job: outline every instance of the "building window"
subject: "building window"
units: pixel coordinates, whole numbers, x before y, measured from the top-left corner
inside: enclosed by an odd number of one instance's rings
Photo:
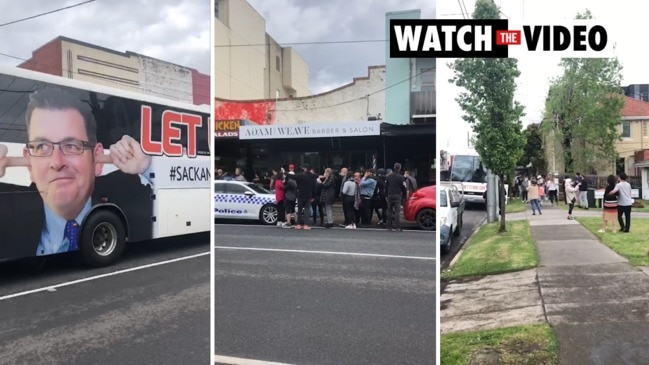
[[[277,54],[276,59],[276,69],[279,73],[280,69],[280,58]]]
[[[623,122],[622,123],[622,137],[625,138],[631,138],[631,126],[629,121],[625,121]]]
[[[422,69],[421,80],[421,91],[434,91],[435,89],[435,69],[433,68],[430,68],[426,69]]]
[[[642,134],[643,138],[647,138],[648,137],[647,124],[649,122],[645,121],[640,122],[642,123]]]
[[[278,89],[276,89],[275,93],[275,97],[276,99],[280,98],[280,90]]]
[[[214,14],[216,19],[220,19],[219,16],[219,5],[220,1],[219,0],[215,0],[214,2],[215,4],[214,8],[215,14]]]

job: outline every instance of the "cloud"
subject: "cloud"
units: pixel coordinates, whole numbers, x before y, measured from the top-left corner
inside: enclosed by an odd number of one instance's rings
[[[385,65],[385,12],[421,9],[422,18],[433,18],[435,13],[435,1],[425,0],[375,0],[363,2],[363,6],[359,6],[356,1],[352,6],[350,0],[332,0],[325,2],[317,0],[248,0],[251,5],[266,21],[266,31],[281,45],[308,42],[313,44],[302,44],[292,45],[305,60],[310,68],[310,87],[312,92],[323,91],[332,86],[336,87],[350,82],[356,77],[367,75],[368,66]],[[337,41],[366,41],[354,43],[322,43]]]
[[[157,58],[162,60],[197,69],[203,73],[211,74],[210,57],[211,14],[209,1],[177,0],[112,0],[110,1],[98,1],[6,26],[0,28],[0,52],[24,59],[30,58],[34,50],[59,36],[63,36],[121,52],[129,51]],[[71,5],[70,1],[56,0],[46,1],[26,0],[19,2],[7,2],[3,5],[0,23],[8,22]],[[14,66],[22,62],[6,56],[0,56],[0,65]],[[202,45],[197,40],[204,41]]]

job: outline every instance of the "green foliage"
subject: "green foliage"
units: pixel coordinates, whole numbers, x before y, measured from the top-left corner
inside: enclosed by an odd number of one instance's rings
[[[455,99],[464,112],[463,119],[471,124],[475,135],[474,147],[480,156],[483,164],[504,181],[505,177],[512,174],[523,153],[525,139],[522,133],[522,126],[520,119],[524,114],[522,105],[513,99],[516,88],[515,79],[520,75],[516,59],[510,58],[489,59],[473,58],[455,60],[450,66],[456,75],[449,81],[466,90]],[[499,18],[499,9],[492,0],[478,0],[473,15],[474,19],[494,19]],[[501,231],[505,230],[504,214],[501,219]]]
[[[481,226],[478,232],[466,243],[462,254],[454,265],[442,274],[442,278],[447,279],[456,279],[456,278],[499,274],[524,270],[537,267],[539,263],[539,257],[535,243],[531,235],[529,223],[526,219],[507,222],[507,232],[499,232],[498,223],[491,223]]]
[[[443,365],[489,364],[512,365],[516,364],[555,365],[559,364],[558,347],[555,334],[551,327],[546,324],[519,326],[473,331],[456,332],[441,336],[441,349],[440,360]],[[473,357],[481,353],[491,353],[497,355],[498,360],[493,362],[480,362]]]
[[[524,135],[526,142],[523,155],[518,165],[527,166],[530,162],[532,166],[529,170],[532,175],[537,175],[539,174],[544,175],[548,173],[547,161],[544,152],[543,139],[539,124],[530,124],[524,131]]]
[[[597,166],[605,162],[613,162],[617,157],[615,142],[621,139],[617,127],[621,120],[621,110],[624,105],[624,100],[621,96],[621,71],[622,67],[616,58],[602,59],[562,59],[560,65],[563,69],[563,74],[552,80],[544,111],[544,133],[549,133],[552,129],[554,138],[564,155],[565,165],[565,172],[572,173],[579,171],[588,174],[596,174]],[[588,9],[585,13],[576,15],[578,19],[593,18]]]

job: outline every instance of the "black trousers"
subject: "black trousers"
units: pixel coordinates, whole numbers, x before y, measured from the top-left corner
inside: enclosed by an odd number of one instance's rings
[[[361,223],[364,225],[370,225],[371,223],[372,209],[372,201],[371,197],[367,196],[362,196],[362,208],[361,206],[362,216]]]
[[[387,200],[387,228],[400,228],[400,218],[402,198],[400,193],[397,195],[388,195]]]
[[[386,223],[387,219],[386,215],[387,201],[384,199],[373,199],[372,202],[372,211],[370,211],[370,222],[372,221],[373,213],[376,212],[379,222],[380,223]]]
[[[620,225],[620,229],[626,232],[629,232],[630,228],[630,226],[631,206],[621,206],[619,204],[617,209],[618,215],[618,222]],[[624,221],[622,218],[624,214]]]
[[[324,203],[322,203],[318,200],[314,199],[311,203],[312,217],[313,224],[316,224],[317,219],[318,215],[322,223],[324,219]]]
[[[285,222],[285,211],[284,200],[277,202],[276,207],[277,205],[278,216],[277,221],[280,222]]]
[[[355,217],[354,200],[355,200],[354,196],[343,195],[343,203],[344,221],[344,225],[348,225],[354,223],[355,223]]]
[[[310,199],[300,198],[298,197],[297,225],[305,225],[306,219],[305,221],[305,216],[308,216],[308,213],[306,212],[306,208],[309,203],[310,203]]]

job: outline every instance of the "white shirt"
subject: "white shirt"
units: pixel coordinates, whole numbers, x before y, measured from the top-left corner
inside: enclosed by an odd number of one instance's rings
[[[628,182],[622,180],[616,184],[614,191],[618,191],[618,206],[631,206],[634,201],[631,195],[632,188]]]
[[[64,236],[66,221],[67,220],[57,215],[45,204],[43,204],[45,213],[45,226],[42,231],[40,240],[36,254],[37,256],[48,255],[57,253],[68,252],[69,248],[69,240]],[[91,209],[91,199],[89,198],[79,214],[75,218],[76,222],[80,225]]]

